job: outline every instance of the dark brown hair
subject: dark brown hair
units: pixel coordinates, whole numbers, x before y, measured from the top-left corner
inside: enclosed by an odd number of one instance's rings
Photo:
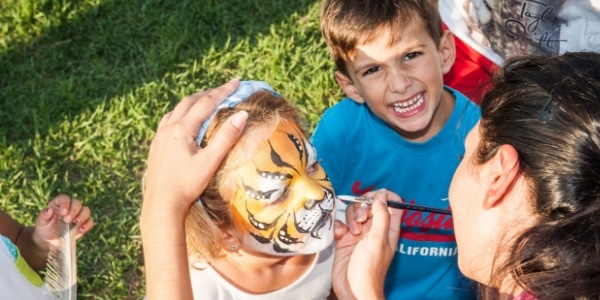
[[[495,269],[492,275],[491,286],[498,286],[507,275],[513,277],[518,285],[540,299],[597,299],[600,294],[600,53],[579,52],[555,56],[530,56],[514,58],[506,62],[502,70],[495,76],[491,90],[486,93],[481,104],[482,116],[480,126],[481,143],[478,148],[477,158],[479,163],[487,161],[501,145],[510,144],[518,151],[520,172],[527,180],[531,193],[531,199],[527,199],[536,215],[537,224],[519,235],[510,247],[508,260]],[[499,297],[493,289],[482,288],[483,299]],[[554,115],[549,111],[550,107],[556,109]]]

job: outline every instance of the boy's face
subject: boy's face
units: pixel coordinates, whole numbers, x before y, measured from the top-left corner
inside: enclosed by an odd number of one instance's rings
[[[271,135],[256,141],[258,147],[253,157],[241,165],[235,172],[236,192],[232,203],[233,217],[237,228],[242,230],[242,246],[244,250],[278,256],[286,256],[319,252],[331,244],[333,240],[333,215],[335,201],[331,183],[323,169],[316,160],[316,152],[296,123],[280,123]]]
[[[374,113],[405,138],[415,141],[425,141],[437,134],[450,116],[454,103],[452,95],[443,90],[443,74],[449,71],[454,61],[454,39],[448,32],[441,38],[439,49],[422,24],[413,24],[392,33],[396,35],[394,44],[390,45],[390,31],[384,27],[373,33],[367,43],[358,46],[354,55],[346,61],[349,78],[341,73],[336,71],[336,79],[347,95],[358,102],[365,102]]]

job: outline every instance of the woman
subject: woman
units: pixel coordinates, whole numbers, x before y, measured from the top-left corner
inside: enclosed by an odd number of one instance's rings
[[[450,189],[450,197],[459,252],[459,267],[464,274],[482,284],[482,298],[503,298],[526,297],[542,299],[597,299],[600,294],[600,178],[600,53],[569,53],[561,56],[542,57],[530,56],[510,60],[496,77],[491,90],[483,97],[481,122],[466,138],[466,154],[455,174]]]

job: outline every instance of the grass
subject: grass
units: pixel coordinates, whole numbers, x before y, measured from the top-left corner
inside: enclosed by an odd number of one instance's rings
[[[183,96],[224,83],[235,77],[267,81],[279,92],[298,106],[312,131],[323,110],[342,96],[333,77],[333,64],[327,53],[318,28],[319,1],[251,0],[182,0],[178,1],[148,0],[4,0],[0,2],[0,192],[0,208],[25,224],[33,224],[36,215],[53,196],[63,192],[81,200],[92,209],[97,228],[78,242],[79,299],[141,299],[145,294],[144,271],[138,223],[141,204],[140,182],[149,145],[160,117],[171,109]]]

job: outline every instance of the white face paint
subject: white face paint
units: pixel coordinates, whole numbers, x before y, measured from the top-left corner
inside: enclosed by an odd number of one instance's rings
[[[333,229],[335,198],[331,184],[323,169],[316,160],[316,151],[296,124],[279,124],[269,138],[259,142],[255,155],[236,170],[239,177],[237,184],[238,188],[233,199],[233,217],[237,227],[245,232],[242,240],[243,248],[278,256],[289,256],[316,253],[329,246],[334,241]]]

